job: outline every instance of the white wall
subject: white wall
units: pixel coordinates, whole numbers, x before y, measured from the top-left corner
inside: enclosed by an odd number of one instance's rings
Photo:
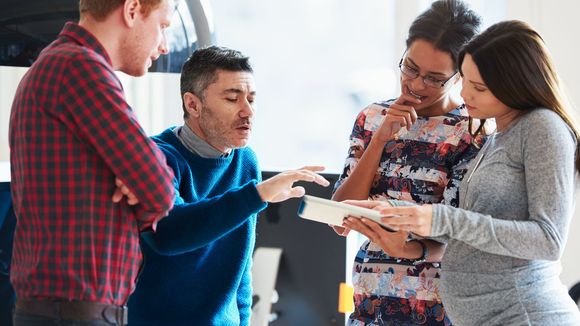
[[[8,131],[10,112],[12,101],[19,81],[27,69],[25,68],[6,67],[0,66],[0,162],[9,160],[8,137]]]

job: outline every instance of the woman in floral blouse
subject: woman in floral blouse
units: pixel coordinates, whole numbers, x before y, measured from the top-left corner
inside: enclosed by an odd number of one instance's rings
[[[468,163],[477,153],[481,140],[476,140],[471,136],[469,119],[463,104],[452,97],[451,88],[460,81],[456,58],[460,48],[476,34],[480,23],[479,17],[459,0],[439,0],[412,22],[406,43],[407,47],[399,63],[401,87],[401,95],[395,99],[371,104],[358,115],[350,139],[350,146],[344,170],[335,187],[334,200],[364,199],[379,200],[397,199],[418,203],[443,203],[458,206],[458,186]],[[350,325],[450,325],[438,292],[440,265],[444,245],[433,240],[411,239],[406,232],[388,232],[372,221],[365,219],[347,218],[343,227],[333,227],[338,234],[346,235],[352,228],[370,238],[362,246],[356,256],[353,273],[355,311],[350,317]]]

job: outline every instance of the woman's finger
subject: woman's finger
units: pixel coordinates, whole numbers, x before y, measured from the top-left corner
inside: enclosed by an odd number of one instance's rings
[[[391,236],[393,232],[391,231],[386,230],[384,226],[372,220],[367,219],[363,217],[362,222],[364,223],[375,233],[380,237],[384,237]]]
[[[365,200],[345,200],[341,202],[347,204],[366,208],[373,209],[376,207],[390,207],[388,203],[388,202],[375,201]]]
[[[408,94],[401,94],[394,103],[395,105],[406,106],[412,105],[415,104],[420,104],[422,101],[419,99],[415,97]]]
[[[368,226],[361,222],[359,218],[353,217],[347,217],[344,221],[344,225],[345,225],[349,228],[365,235],[366,235],[368,238],[372,231]]]

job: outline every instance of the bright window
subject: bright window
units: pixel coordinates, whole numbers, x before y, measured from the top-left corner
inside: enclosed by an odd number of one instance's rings
[[[370,102],[399,96],[397,61],[404,49],[404,41],[408,27],[415,16],[429,6],[430,1],[398,1],[368,0],[363,2],[346,0],[297,0],[293,1],[215,0],[212,4],[215,18],[217,43],[241,51],[250,57],[254,67],[258,93],[256,122],[251,145],[257,153],[263,170],[283,170],[311,164],[321,164],[327,166],[327,172],[340,173],[347,152],[348,140],[356,115]],[[503,17],[503,0],[471,1],[473,8],[491,21],[497,21]]]

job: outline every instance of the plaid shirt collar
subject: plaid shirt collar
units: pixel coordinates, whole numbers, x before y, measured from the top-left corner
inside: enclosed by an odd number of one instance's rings
[[[112,67],[112,62],[106,50],[96,37],[89,31],[75,22],[67,22],[64,27],[63,30],[59,33],[59,37],[67,37],[71,39],[78,44],[91,49],[103,57]]]

